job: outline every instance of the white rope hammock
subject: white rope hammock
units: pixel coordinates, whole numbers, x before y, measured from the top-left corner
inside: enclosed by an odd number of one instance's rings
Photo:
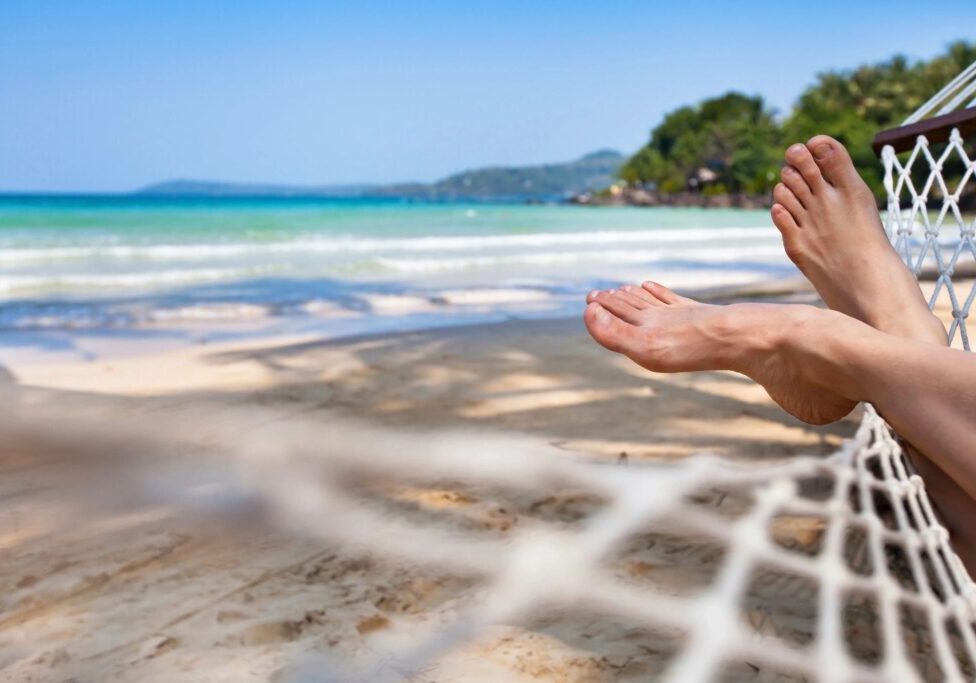
[[[888,196],[886,228],[899,254],[918,277],[926,267],[934,268],[938,276],[935,289],[929,303],[933,309],[944,295],[951,305],[953,321],[949,330],[950,340],[959,335],[962,346],[970,351],[970,342],[966,323],[976,292],[976,281],[961,298],[953,282],[953,276],[960,270],[971,278],[976,277],[976,245],[974,241],[976,218],[966,219],[959,207],[960,197],[973,181],[976,163],[968,154],[958,129],[952,129],[947,145],[937,155],[933,154],[927,139],[921,135],[906,160],[901,160],[890,146],[881,151],[885,171],[885,186]],[[942,171],[949,161],[959,161],[965,170],[954,189],[948,185]],[[970,69],[976,78],[976,63]],[[901,208],[907,203],[909,209]],[[971,85],[976,88],[976,79]]]

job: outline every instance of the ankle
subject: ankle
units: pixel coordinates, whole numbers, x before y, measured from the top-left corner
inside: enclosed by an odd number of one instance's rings
[[[851,401],[859,402],[865,400],[862,378],[858,371],[865,351],[870,352],[870,337],[881,334],[874,328],[856,319],[836,311],[808,306],[795,306],[798,310],[792,327],[784,337],[780,352],[791,355],[797,362],[810,382],[838,394]]]
[[[792,352],[793,341],[791,330],[807,313],[801,310],[813,307],[772,304],[743,303],[724,306],[725,314],[717,319],[718,326],[716,335],[723,356],[720,360],[724,367],[751,376],[758,365],[762,365],[775,355]]]
[[[877,334],[875,330],[857,320],[838,312],[806,305],[756,304],[742,304],[727,307],[731,315],[726,317],[726,324],[733,326],[725,345],[731,355],[727,363],[729,368],[755,378],[762,376],[769,365],[786,363],[799,373],[797,379],[853,401],[862,401],[859,379],[854,370],[860,350],[858,339],[864,332]]]

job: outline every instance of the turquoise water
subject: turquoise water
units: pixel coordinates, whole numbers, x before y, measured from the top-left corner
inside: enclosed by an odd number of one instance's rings
[[[794,272],[783,256],[778,237],[765,211],[680,209],[592,208],[565,206],[422,204],[354,200],[0,196],[0,330],[155,329],[205,325],[215,329],[314,329],[326,334],[521,315],[552,315],[574,311],[589,288],[651,277],[687,289],[751,282]]]

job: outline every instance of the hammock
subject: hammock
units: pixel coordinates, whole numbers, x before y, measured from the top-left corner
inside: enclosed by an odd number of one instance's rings
[[[975,62],[907,119],[902,127],[881,133],[875,138],[874,149],[880,153],[885,169],[885,186],[888,198],[886,228],[899,254],[918,277],[925,269],[934,270],[937,275],[936,286],[929,303],[933,309],[943,297],[951,306],[953,320],[949,331],[950,341],[958,335],[963,348],[971,350],[966,321],[976,293],[976,283],[961,299],[953,283],[953,276],[958,273],[971,278],[976,277],[976,247],[973,242],[976,223],[966,221],[960,209],[960,198],[973,179],[974,163],[965,149],[965,139],[976,134],[976,66]],[[946,179],[944,171],[955,164],[959,172],[956,178]],[[933,155],[933,143],[944,147]],[[904,161],[899,158],[899,152],[910,152]],[[968,101],[967,109],[955,109]],[[923,118],[934,113],[934,118]]]

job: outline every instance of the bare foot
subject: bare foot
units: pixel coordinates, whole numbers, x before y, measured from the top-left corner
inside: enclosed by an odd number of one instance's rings
[[[873,194],[858,174],[845,148],[832,138],[820,134],[804,144],[793,144],[786,152],[787,165],[781,173],[781,181],[773,191],[772,219],[782,234],[787,254],[812,283],[828,306],[890,334],[945,345],[947,341],[944,326],[930,311],[913,276],[890,244],[879,218]]]
[[[604,347],[623,354],[643,367],[656,372],[675,372],[726,369],[743,373],[758,382],[780,406],[801,420],[814,424],[824,424],[843,418],[857,403],[836,393],[823,376],[817,374],[817,363],[809,363],[797,339],[818,340],[818,327],[825,323],[861,325],[845,316],[804,306],[759,304],[706,305],[678,295],[663,286],[648,282],[641,286],[625,286],[618,290],[591,292],[584,318],[589,333]]]

